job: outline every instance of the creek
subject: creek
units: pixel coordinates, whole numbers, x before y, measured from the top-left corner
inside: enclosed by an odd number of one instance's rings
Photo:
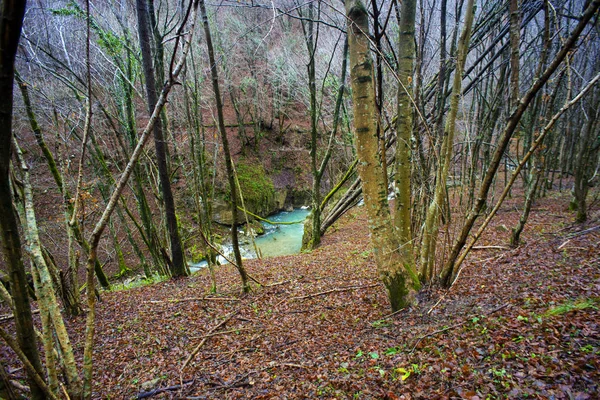
[[[287,223],[292,222],[299,222],[294,224],[270,224],[261,220],[265,233],[254,238],[256,245],[259,249],[263,257],[272,257],[299,253],[301,248],[304,228],[304,221],[310,212],[307,208],[299,208],[292,211],[282,211],[265,218],[270,221]],[[256,258],[256,253],[252,244],[251,238],[240,231],[240,251],[243,259],[247,259]],[[221,246],[221,251],[229,258],[233,258],[232,244],[228,243]],[[194,272],[206,266],[206,261],[202,261],[198,263],[190,264],[190,270]],[[219,256],[218,260],[221,264],[228,263],[223,257]]]

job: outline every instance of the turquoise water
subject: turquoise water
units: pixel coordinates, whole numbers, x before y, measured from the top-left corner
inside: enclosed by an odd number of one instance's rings
[[[262,223],[265,229],[265,234],[255,238],[256,245],[259,247],[263,257],[269,257],[293,254],[300,252],[304,227],[303,223],[310,211],[307,209],[296,209],[290,212],[283,211],[266,218],[271,221],[276,222],[292,222],[301,221],[301,223],[290,225],[273,225],[263,222]]]
[[[310,212],[308,209],[299,208],[289,212],[284,211],[271,215],[265,219],[275,222],[299,222],[299,223],[288,225],[274,225],[262,222],[266,234],[255,237],[255,241],[263,257],[271,257],[285,255],[295,254],[300,252],[304,227],[303,223]],[[243,259],[256,258],[256,253],[250,240],[243,240],[244,244],[240,244],[240,251]],[[228,257],[233,257],[231,244],[222,246],[221,251]],[[206,266],[206,260],[195,264],[190,264],[190,270],[196,271]],[[219,256],[218,261],[223,264],[228,262],[223,257]]]

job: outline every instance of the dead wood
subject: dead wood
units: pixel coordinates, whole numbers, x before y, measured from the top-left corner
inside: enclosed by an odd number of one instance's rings
[[[191,298],[175,299],[161,300],[163,301],[156,300],[144,301],[144,304],[153,304],[170,303],[174,303],[194,301],[221,301],[225,302],[228,301],[235,302],[239,302],[241,299],[226,297],[199,297],[197,298]]]
[[[154,389],[150,391],[144,392],[138,394],[137,399],[142,399],[151,397],[164,392],[180,390],[181,389],[185,386],[190,384],[194,382],[194,380],[190,380],[183,382],[183,384],[174,385],[162,388],[160,388]]]
[[[206,342],[209,337],[205,335],[205,337],[191,353],[186,360],[180,370],[181,374],[185,368],[194,357],[198,353],[201,348]],[[211,327],[210,331],[206,334],[209,335],[214,332],[227,323],[233,316],[239,312],[239,310],[236,310],[223,319],[222,321],[212,328]]]
[[[594,227],[577,232],[574,233],[569,235],[569,238],[573,238],[585,235],[600,229],[600,225]]]
[[[216,332],[197,337],[191,337],[190,339],[194,340],[199,339],[204,339],[220,335],[224,335],[237,332],[244,331],[252,330],[254,328],[247,327],[245,328],[241,327],[243,328],[238,328],[232,329],[225,331]]]
[[[0,322],[4,322],[10,320],[11,320],[14,318],[14,314],[7,314],[9,315],[0,316]],[[39,309],[35,309],[37,310],[32,310],[31,314],[39,314]]]
[[[360,286],[355,286],[343,288],[337,288],[325,291],[307,295],[303,296],[301,296],[291,297],[290,300],[298,300],[312,298],[332,293],[342,292],[367,288],[378,286],[379,286],[378,282],[377,284],[366,285]]]

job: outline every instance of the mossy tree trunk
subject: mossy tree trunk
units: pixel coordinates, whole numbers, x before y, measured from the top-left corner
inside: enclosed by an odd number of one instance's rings
[[[315,33],[314,21],[320,19],[320,5],[317,10],[317,14],[315,17],[314,4],[308,3],[308,14],[304,16],[300,7],[297,12],[302,19],[302,27],[309,57],[307,71],[309,87],[311,131],[310,142],[311,171],[313,179],[311,202],[311,216],[305,221],[302,249],[314,249],[319,246],[323,230],[322,225],[324,207],[330,196],[323,197],[321,191],[322,180],[332,154],[333,146],[333,141],[338,132],[340,114],[345,88],[348,46],[347,37],[344,43],[340,82],[334,108],[333,125],[329,135],[328,144],[320,162],[318,160],[319,139],[318,126],[321,110],[317,97],[316,76],[316,63],[315,54],[317,49],[319,34],[318,25]],[[334,57],[332,53],[330,60],[329,71]],[[321,93],[322,98],[325,93]]]
[[[82,391],[82,383],[78,373],[73,350],[54,290],[51,274],[43,254],[33,203],[33,190],[30,182],[29,171],[18,145],[14,143],[15,148],[23,177],[24,208],[25,212],[24,227],[28,251],[33,262],[35,270],[34,274],[39,307],[42,317],[44,336],[44,347],[51,362],[47,362],[49,376],[55,378],[56,373],[53,360],[54,334],[60,347],[59,353],[62,357],[68,392],[72,398],[80,398]],[[55,379],[50,379],[49,384],[51,390],[58,396],[58,386]]]
[[[120,177],[100,218],[94,227],[90,240],[90,249],[87,261],[87,279],[88,303],[89,309],[86,324],[85,342],[83,362],[84,374],[84,398],[91,398],[91,384],[93,361],[93,343],[95,331],[94,321],[95,315],[94,281],[91,273],[97,260],[97,251],[101,237],[134,169],[134,165],[138,162],[144,148],[156,123],[159,122],[160,114],[167,101],[168,96],[178,77],[184,65],[189,52],[194,32],[194,27],[197,11],[198,1],[189,4],[190,10],[182,22],[175,36],[174,52],[178,51],[180,42],[184,43],[177,63],[171,66],[167,79],[158,98],[155,106],[146,125],[139,138],[138,142],[127,163]],[[190,26],[186,25],[189,19]]]
[[[43,376],[41,362],[37,348],[23,262],[21,239],[19,233],[17,221],[13,206],[13,199],[10,181],[10,167],[12,139],[13,90],[14,76],[14,62],[21,31],[25,9],[25,1],[12,1],[6,0],[1,3],[0,26],[0,216],[0,232],[2,236],[3,253],[9,271],[15,310],[15,322],[18,346],[32,366],[34,371],[26,370],[31,391],[31,399],[44,399],[45,397],[41,386],[37,383],[34,375]]]
[[[354,116],[354,127],[359,164],[358,168],[363,187],[364,198],[372,244],[379,275],[387,290],[392,309],[395,311],[410,305],[419,286],[418,278],[410,263],[403,259],[394,231],[387,198],[387,189],[384,183],[382,165],[378,149],[377,126],[377,110],[375,102],[373,71],[373,64],[370,51],[368,12],[360,0],[347,0],[345,3],[348,20],[350,67]]]
[[[396,128],[397,134],[396,150],[395,199],[395,205],[394,224],[403,259],[414,268],[414,261],[411,224],[411,175],[412,165],[411,142],[413,127],[414,99],[412,78],[415,58],[416,58],[415,35],[416,0],[403,0],[401,7],[399,26],[398,51],[398,76],[399,80]]]
[[[302,20],[302,26],[309,59],[307,65],[308,84],[309,88],[310,110],[309,110],[311,126],[310,144],[311,171],[313,178],[312,190],[311,215],[309,221],[311,222],[310,235],[310,239],[306,247],[313,250],[319,246],[321,239],[320,231],[321,221],[321,211],[320,207],[321,199],[321,179],[322,175],[318,169],[317,162],[318,132],[318,122],[319,112],[317,102],[316,77],[315,52],[318,42],[319,32],[318,25],[315,33],[314,12],[314,3],[310,2],[308,5],[308,13],[306,20]],[[317,19],[319,18],[320,10],[320,2],[317,14]],[[298,13],[302,18],[301,8]]]

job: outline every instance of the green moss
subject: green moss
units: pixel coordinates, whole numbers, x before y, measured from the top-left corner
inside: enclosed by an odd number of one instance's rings
[[[576,310],[584,310],[590,308],[594,309],[598,309],[598,304],[600,301],[600,299],[596,298],[587,298],[583,299],[579,299],[575,301],[570,300],[549,309],[545,314],[545,316],[555,316],[560,315]]]
[[[268,213],[273,207],[275,199],[275,190],[272,180],[267,175],[261,164],[252,164],[242,161],[236,166],[237,176],[244,200],[245,205],[250,211],[254,211],[258,214]],[[228,189],[226,195],[231,195]]]

